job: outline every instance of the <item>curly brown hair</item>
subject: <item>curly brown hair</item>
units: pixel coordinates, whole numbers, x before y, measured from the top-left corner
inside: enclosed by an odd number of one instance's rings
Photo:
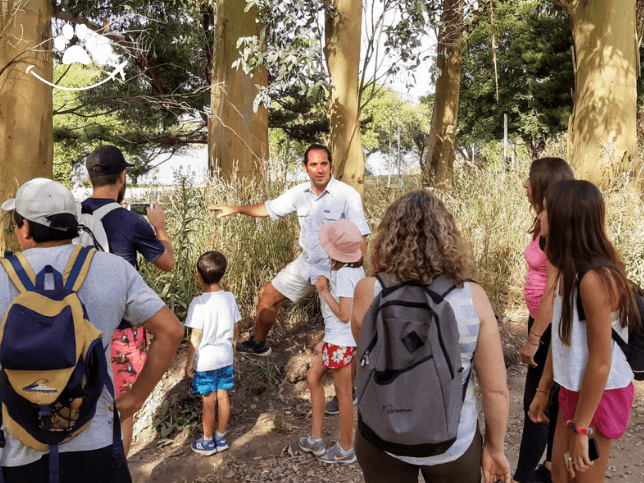
[[[429,285],[438,275],[447,275],[457,286],[462,287],[465,277],[465,257],[460,235],[453,217],[440,199],[425,189],[418,189],[405,194],[390,205],[377,229],[371,256],[371,262],[373,273],[385,272],[400,281],[416,281]]]

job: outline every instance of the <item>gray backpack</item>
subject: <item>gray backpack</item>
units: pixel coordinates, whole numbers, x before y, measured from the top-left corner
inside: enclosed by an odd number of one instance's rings
[[[437,277],[429,286],[412,281],[391,285],[387,274],[382,273],[376,276],[383,289],[375,298],[364,319],[358,346],[358,427],[363,437],[380,449],[395,455],[418,457],[432,456],[444,453],[456,440],[462,406],[470,376],[463,380],[458,326],[453,310],[443,298],[455,288],[454,283],[444,276]]]

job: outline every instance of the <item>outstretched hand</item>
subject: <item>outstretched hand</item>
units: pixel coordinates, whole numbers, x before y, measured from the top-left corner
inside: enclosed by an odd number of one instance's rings
[[[233,206],[223,205],[214,205],[216,206],[212,206],[208,207],[208,210],[215,212],[220,212],[217,214],[217,218],[222,218],[236,213]]]
[[[499,481],[506,483],[511,483],[510,467],[509,463],[504,453],[491,451],[485,444],[483,448],[481,463],[485,483],[492,483]]]

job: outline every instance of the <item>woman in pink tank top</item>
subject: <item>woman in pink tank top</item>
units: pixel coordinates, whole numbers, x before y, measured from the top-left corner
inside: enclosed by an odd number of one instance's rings
[[[532,238],[524,253],[528,268],[524,291],[525,300],[530,314],[528,321],[528,335],[525,343],[520,352],[521,361],[528,365],[524,395],[524,426],[517,468],[512,480],[519,483],[540,482],[551,482],[550,465],[554,435],[545,424],[535,423],[526,415],[538,388],[550,344],[550,325],[552,317],[553,293],[547,282],[555,279],[552,265],[548,264],[544,251],[545,239],[540,236],[541,228],[537,215],[543,211],[545,194],[548,187],[555,182],[573,178],[572,170],[564,160],[559,158],[541,158],[531,164],[529,176],[523,184],[531,208],[536,214],[529,232]],[[554,396],[549,411],[551,417],[555,416],[558,408],[556,399]],[[544,464],[537,467],[547,445],[548,450]]]

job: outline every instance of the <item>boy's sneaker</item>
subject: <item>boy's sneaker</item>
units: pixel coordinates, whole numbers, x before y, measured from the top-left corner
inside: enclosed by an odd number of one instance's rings
[[[326,453],[326,449],[321,439],[315,440],[311,439],[310,436],[306,436],[299,439],[299,446],[302,451],[311,453],[316,456],[320,456]]]
[[[229,447],[227,443],[226,437],[225,435],[218,439],[215,437],[214,441],[216,449],[217,452],[221,452],[225,451],[229,449]]]
[[[207,456],[214,454],[217,452],[215,441],[213,440],[206,442],[203,437],[193,442],[191,447],[194,452]]]
[[[271,354],[272,350],[265,342],[256,341],[252,338],[246,341],[241,341],[237,343],[236,348],[237,351],[242,353],[251,354],[263,357]]]
[[[325,409],[325,414],[332,415],[339,414],[339,405],[338,401],[337,396],[334,396],[330,402],[326,404]],[[356,389],[352,388],[353,405],[357,405],[357,400]]]
[[[355,463],[357,460],[354,449],[352,448],[348,451],[343,450],[338,442],[321,456],[317,458],[321,462],[333,464],[338,463],[348,464]]]
[[[537,468],[533,474],[531,481],[533,483],[552,483],[552,476],[551,471],[542,464],[539,464]]]

